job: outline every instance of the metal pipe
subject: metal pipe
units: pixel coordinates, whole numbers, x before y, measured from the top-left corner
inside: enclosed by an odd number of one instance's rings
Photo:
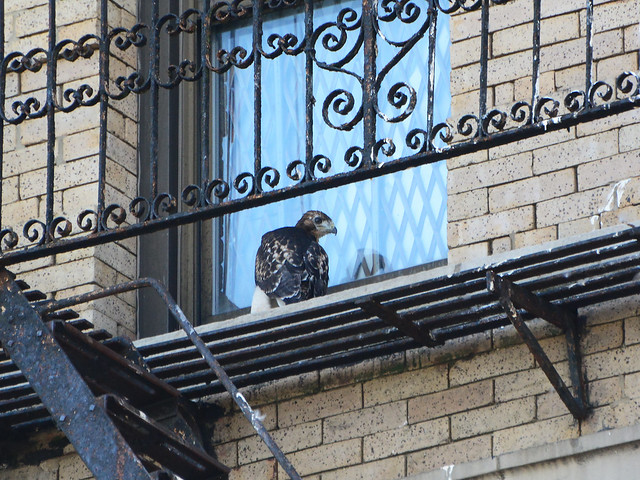
[[[53,240],[53,232],[49,230],[53,221],[54,199],[55,140],[55,103],[54,98],[56,87],[56,70],[57,60],[55,57],[56,35],[56,0],[50,0],[48,4],[49,23],[48,28],[47,79],[47,93],[46,97],[47,107],[47,154],[45,222],[46,228],[42,238],[45,243]]]

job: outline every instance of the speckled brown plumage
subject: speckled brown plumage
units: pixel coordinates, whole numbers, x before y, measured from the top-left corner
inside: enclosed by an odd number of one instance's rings
[[[331,219],[324,213],[317,211],[309,211],[303,215],[294,227],[285,227],[274,230],[264,235],[256,256],[255,269],[255,285],[271,298],[276,298],[287,304],[292,303],[326,294],[329,277],[328,255],[318,242],[319,238],[329,233],[336,233],[335,227]]]

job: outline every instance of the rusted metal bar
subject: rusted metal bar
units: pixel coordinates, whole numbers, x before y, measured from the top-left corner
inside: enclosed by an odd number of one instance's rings
[[[49,1],[48,5],[49,23],[48,21],[47,86],[46,110],[47,126],[47,156],[46,179],[45,212],[45,231],[43,234],[43,239],[45,243],[53,239],[52,235],[51,226],[53,222],[54,197],[55,142],[56,144],[55,124],[55,111],[54,96],[56,92],[56,66],[57,62],[55,57],[56,45],[56,1]]]
[[[255,181],[253,183],[254,193],[262,193],[262,185],[260,180],[262,167],[262,38],[263,34],[262,11],[262,4],[263,0],[253,0],[253,43],[254,65],[254,177]]]
[[[478,106],[479,117],[481,120],[485,118],[487,110],[488,66],[489,44],[489,0],[482,0],[481,15],[481,35],[480,58],[479,100],[479,108]],[[484,129],[480,129],[480,134],[483,136],[487,134]]]
[[[387,323],[395,327],[403,333],[425,346],[432,347],[441,344],[435,341],[427,331],[423,331],[420,327],[413,322],[404,318],[392,309],[383,305],[371,298],[364,298],[356,301],[354,304],[367,313],[376,316]]]
[[[532,123],[536,121],[533,117],[533,110],[539,99],[540,95],[540,54],[541,40],[540,36],[541,18],[541,0],[533,0],[533,19],[532,62],[532,77],[531,114],[529,120]]]
[[[564,331],[569,324],[574,324],[577,320],[577,315],[573,312],[569,312],[565,309],[557,306],[533,294],[521,286],[513,283],[507,278],[498,276],[490,269],[487,273],[487,280],[488,290],[493,293],[496,291],[504,291],[508,292],[509,297],[516,307],[525,309],[530,313],[547,321],[560,328]]]
[[[436,69],[436,48],[438,17],[438,10],[434,3],[437,0],[429,0],[429,11],[428,13],[431,17],[431,23],[429,27],[429,54],[428,63],[427,82],[428,86],[427,93],[427,105],[426,126],[427,138],[431,138],[431,134],[434,122],[434,105]],[[428,147],[429,151],[433,149],[431,142]]]
[[[363,94],[362,104],[363,112],[363,157],[362,162],[363,166],[370,166],[374,164],[374,146],[376,142],[376,115],[375,108],[377,91],[376,90],[376,77],[377,73],[376,64],[377,51],[376,40],[376,33],[373,25],[375,12],[373,0],[362,0],[362,34],[364,37],[364,59]]]
[[[109,66],[109,45],[105,40],[100,43],[100,54],[99,89],[100,101],[99,105],[100,113],[99,138],[98,167],[98,189],[97,208],[98,218],[103,214],[105,207],[106,169],[107,141],[108,98]],[[107,38],[109,25],[108,24],[108,0],[101,0],[101,39]],[[105,229],[101,222],[97,222],[96,229],[101,230]]]
[[[78,295],[61,300],[55,300],[39,303],[36,307],[41,314],[69,307],[75,305],[117,294],[146,287],[154,288],[164,302],[171,313],[222,384],[250,423],[281,466],[292,480],[301,480],[301,477],[265,428],[257,413],[253,411],[249,404],[237,388],[191,324],[164,285],[153,278],[143,278],[100,290]]]
[[[593,82],[593,0],[586,0],[586,32],[585,39],[586,37],[585,64],[585,106],[591,106],[590,103],[589,93]]]
[[[587,412],[587,407],[582,396],[574,396],[561,377],[537,340],[520,315],[512,299],[513,290],[511,288],[512,284],[505,282],[490,271],[487,275],[487,289],[492,293],[498,296],[501,304],[514,327],[529,349],[565,405],[576,419],[585,419]],[[575,356],[574,367],[579,364],[577,357],[579,353],[577,349],[574,336],[573,349],[569,348]],[[582,376],[581,372],[576,369],[571,376]]]
[[[98,480],[112,480],[116,478],[139,480],[150,480],[150,476],[103,409],[97,405],[95,397],[69,359],[63,352],[36,312],[20,292],[9,272],[3,269],[0,272],[0,341],[9,353],[13,362],[18,366],[51,414],[58,427],[69,439],[89,469]]]

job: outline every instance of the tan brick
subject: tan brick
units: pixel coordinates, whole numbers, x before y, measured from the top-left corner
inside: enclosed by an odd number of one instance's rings
[[[453,442],[418,452],[407,454],[407,475],[412,475],[437,469],[450,465],[470,462],[481,459],[491,457],[491,435],[485,435]]]
[[[498,404],[453,415],[451,418],[451,438],[456,439],[463,438],[489,432],[495,432],[502,429],[531,422],[535,417],[535,399],[531,397]]]
[[[85,131],[62,138],[62,146],[63,152],[62,159],[66,162],[84,157],[96,155],[99,153],[99,129],[93,129],[95,130]]]
[[[574,11],[581,11],[584,7],[584,2],[581,0],[565,0],[562,2],[558,2],[554,0],[542,0],[541,5],[541,16],[544,18],[552,16],[560,15],[566,13]]]
[[[549,225],[558,224],[583,217],[590,217],[606,210],[609,202],[608,196],[612,189],[608,187],[602,187],[542,202],[536,205],[536,218],[538,227],[545,227]]]
[[[363,387],[364,401],[365,406],[369,406],[382,404],[423,394],[441,390],[447,388],[447,365],[438,365],[433,367],[410,371],[395,375],[386,376],[364,383]]]
[[[608,324],[589,326],[582,339],[582,344],[581,348],[583,354],[589,354],[617,348],[623,346],[623,322],[613,322]]]
[[[616,0],[618,1],[604,3],[594,6],[593,31],[597,33],[630,25],[637,23],[640,19],[637,8],[637,3],[633,0]],[[581,30],[586,33],[586,11],[581,11]]]
[[[570,415],[565,415],[551,419],[496,432],[494,434],[494,440],[493,455],[496,456],[504,453],[542,445],[555,443],[565,439],[576,438],[580,436],[579,425],[577,421]]]
[[[640,399],[622,399],[621,401],[599,408],[594,409],[592,415],[582,422],[582,434],[585,435],[605,430],[617,429],[636,424],[640,421]]]
[[[27,220],[39,217],[38,216],[38,207],[39,203],[37,199],[33,198],[21,201],[6,205],[3,208],[2,214],[3,226],[12,226],[17,233],[18,231],[17,227],[23,225]]]
[[[450,78],[451,95],[454,96],[468,92],[477,88],[480,71],[480,64],[476,62],[465,66],[454,69],[451,73]],[[503,83],[496,80],[494,83]],[[502,81],[508,81],[508,77]],[[457,110],[452,109],[455,113]],[[470,111],[465,112],[470,114]]]
[[[238,412],[231,415],[227,415],[217,420],[213,431],[212,441],[216,443],[226,442],[239,439],[253,435],[255,431],[252,426],[247,420],[242,413]],[[271,430],[275,428],[277,419],[276,414],[276,409],[275,405],[263,405],[258,408],[260,414],[264,416],[263,423],[266,429]]]
[[[487,66],[487,75],[488,85],[495,85],[515,80],[531,74],[531,53],[526,52],[519,52],[494,59],[489,62]],[[543,51],[541,49],[541,56]]]
[[[491,247],[490,254],[493,255],[506,252],[512,250],[512,242],[510,236],[506,236],[495,239],[491,241]]]
[[[541,369],[537,367],[532,369],[502,376],[495,378],[495,394],[496,402],[502,402],[531,396],[548,392],[553,389],[549,380]],[[565,362],[553,365],[562,378],[568,383],[568,364]]]
[[[400,454],[411,451],[419,450],[447,442],[449,438],[449,423],[447,417],[411,425],[400,429],[375,434],[364,438],[364,460],[369,461]]]
[[[107,137],[107,147],[108,157],[116,161],[130,172],[134,174],[137,172],[137,154],[136,149],[114,135],[109,134]]]
[[[458,264],[489,256],[489,242],[482,242],[458,247],[451,246],[448,250],[448,260],[449,264]]]
[[[585,190],[609,184],[609,183],[630,178],[637,175],[640,168],[640,161],[638,152],[627,152],[621,154],[615,155],[609,158],[583,164],[578,166],[578,185],[580,190]]]
[[[276,443],[284,453],[289,453],[317,446],[322,443],[322,425],[320,421],[310,423],[297,425],[288,428],[271,431],[270,434]],[[238,441],[238,456],[240,464],[252,463],[256,461],[268,458],[273,455],[259,436],[255,435],[254,436]]]
[[[618,209],[601,214],[601,227],[605,228],[617,225],[632,223],[640,220],[640,206],[632,206]]]
[[[278,476],[278,468],[275,459],[268,460],[256,463],[245,465],[241,467],[232,469],[229,475],[229,480],[254,480],[258,479],[271,480],[277,480]]]
[[[623,389],[626,396],[631,397],[626,389],[626,381],[629,375],[623,377],[613,377],[606,379],[595,381],[590,381],[588,384],[588,402],[591,407],[598,407],[610,404],[614,402],[618,401],[623,397]]]
[[[55,166],[54,173],[54,190],[62,190],[90,183],[95,182],[97,178],[97,173],[98,157],[94,156]],[[41,169],[24,173],[20,177],[20,194],[22,198],[27,198],[42,195],[46,192],[46,169]]]
[[[497,185],[528,177],[532,175],[532,154],[526,151],[525,153],[477,164],[473,164],[466,167],[450,170],[448,176],[448,190],[449,194],[473,190],[484,187]]]
[[[455,69],[459,67],[464,66],[477,61],[479,57],[480,45],[480,35],[472,38],[458,42],[452,43],[450,51],[451,59],[451,68]]]
[[[633,125],[627,126],[620,128],[619,133],[619,148],[620,152],[627,152],[627,151],[640,149],[640,124],[635,124]],[[640,115],[638,115],[638,119],[640,120]]]
[[[638,68],[638,59],[637,53],[630,53],[628,54],[620,55],[600,60],[596,62],[596,71],[597,78],[613,84],[619,75],[625,71],[636,71]],[[596,98],[596,104],[600,98]]]
[[[640,178],[636,177],[631,179],[627,182],[621,183],[618,188],[618,194],[616,199],[619,203],[618,207],[623,207],[635,205],[640,204]]]
[[[487,191],[486,187],[454,195],[450,195],[447,200],[447,215],[449,221],[463,219],[482,215],[488,213]]]
[[[489,149],[489,160],[498,159],[549,146],[558,144],[575,138],[575,131],[572,129],[562,129],[558,131],[546,133],[543,135],[536,136],[516,142]]]
[[[217,458],[220,462],[228,467],[232,468],[238,466],[238,455],[237,442],[230,442],[214,446],[214,452]]]
[[[614,129],[616,128],[639,123],[640,121],[640,114],[637,109],[632,109],[632,110],[615,115],[582,123],[576,127],[577,136],[580,137],[587,135],[591,135]]]
[[[45,5],[47,4],[47,0],[4,0],[5,13],[9,13],[21,10],[26,10],[36,6]]]
[[[572,13],[543,19],[541,23],[540,36],[541,45],[548,45],[579,37],[579,16],[576,11]],[[522,50],[527,50],[532,48],[532,23],[527,23],[521,25],[498,31],[493,34],[493,39],[492,46],[494,55],[502,55]]]
[[[361,439],[355,439],[342,442],[334,443],[292,453],[287,456],[300,475],[304,477],[308,475],[328,470],[334,470],[338,468],[357,464],[361,462],[362,456]],[[278,478],[287,478],[284,472],[279,466],[278,471]]]
[[[322,474],[322,480],[360,480],[383,479],[387,480],[405,478],[405,472],[404,457],[398,456],[351,467],[346,468]]]
[[[640,343],[640,318],[636,317],[632,317],[634,318],[625,319],[624,324],[624,341],[625,345],[630,345]]]
[[[480,35],[481,29],[481,13],[478,9],[477,11],[468,12],[453,16],[451,20],[450,30],[451,32],[451,39],[453,43]]]
[[[628,398],[633,399],[640,397],[640,372],[626,374],[623,378],[623,382],[624,396]],[[616,382],[619,390],[620,377],[614,377],[611,379],[603,380],[600,382],[606,382],[607,380]]]
[[[583,364],[590,380],[607,378],[618,375],[640,371],[640,345],[633,345],[623,348],[606,351],[584,356],[583,360]]]
[[[514,87],[514,83],[509,82],[494,86],[494,104],[498,106],[510,106],[514,102],[515,98]]]
[[[361,385],[355,385],[291,400],[278,404],[278,424],[280,428],[302,423],[306,423],[315,420],[362,408],[362,396]]]
[[[493,383],[490,379],[458,387],[452,388],[444,391],[417,397],[409,400],[408,407],[409,422],[413,424],[419,422],[487,405],[493,401]]]
[[[555,170],[559,170],[582,163],[586,159],[593,161],[599,159],[608,157],[617,153],[618,136],[616,131],[608,131],[588,137],[582,137],[570,143],[563,143],[550,146],[533,151],[533,170],[535,174],[540,174]]]
[[[59,472],[60,478],[71,480],[81,480],[94,478],[91,473],[78,455],[74,454],[75,455],[67,455],[60,460],[60,468]]]
[[[8,177],[45,167],[47,162],[46,158],[46,144],[37,144],[9,152],[4,155],[3,172],[4,177]]]
[[[13,177],[5,178],[2,181],[2,203],[3,205],[15,203],[15,202],[19,201],[19,196],[18,177],[17,176]]]
[[[624,46],[625,52],[629,52],[640,49],[640,36],[637,26],[629,26],[624,29]]]
[[[558,239],[557,229],[556,225],[543,228],[515,234],[514,248],[518,249],[526,246],[543,244],[544,243]]]
[[[458,361],[451,367],[450,374],[450,381],[451,385],[460,385],[498,376],[517,371],[531,369],[533,366],[533,358],[525,345],[518,345],[518,346],[496,350],[478,355],[473,358]]]
[[[530,103],[532,94],[532,81],[531,76],[517,79],[514,83],[514,98],[517,100],[525,100]],[[555,97],[556,95],[551,93],[556,91],[555,77],[554,72],[541,72],[539,79],[539,94],[542,96],[550,96]],[[549,134],[546,132],[545,136]]]
[[[509,209],[550,199],[558,196],[562,196],[576,191],[576,181],[574,169],[566,169],[548,174],[532,177],[522,180],[491,188],[489,192],[489,207],[491,212],[495,212]]]
[[[516,25],[530,21],[533,15],[533,8],[532,3],[525,0],[515,0],[504,4],[498,5],[492,5],[490,12],[490,21],[489,28],[491,32],[504,29],[514,25]]]
[[[324,420],[322,432],[322,437],[323,443],[330,443],[372,434],[389,430],[397,429],[407,425],[407,405],[405,401],[400,402],[389,403],[344,414],[328,418]]]
[[[18,479],[41,480],[58,480],[58,475],[57,471],[46,471],[41,468],[41,466],[35,465],[31,466],[27,466],[15,468],[11,468],[7,470],[0,471],[0,480],[14,480]]]
[[[549,73],[553,74],[555,87],[560,91],[564,90],[567,91],[575,89],[584,89],[585,78],[584,65],[580,65],[571,67],[559,69]],[[555,95],[551,96],[555,98]]]
[[[558,238],[570,237],[600,229],[600,218],[598,214],[589,218],[582,218],[575,220],[559,223],[557,227],[558,229]]]
[[[462,92],[461,93],[452,95],[451,106],[452,118],[458,119],[464,115],[472,113],[478,114],[479,110],[479,90],[475,90]],[[456,134],[457,131],[455,127],[451,130],[454,134],[454,138],[453,142],[468,140],[468,136],[466,137]],[[489,88],[487,92],[487,105],[493,105],[493,89]],[[451,126],[456,125],[457,124],[450,120]],[[479,152],[472,155],[483,155]],[[484,157],[486,158],[486,153],[484,153]],[[477,88],[476,84],[473,88]],[[451,162],[452,158],[448,161]]]
[[[452,223],[450,223],[448,228],[450,245],[455,246],[469,244],[507,235],[518,232],[532,229],[535,225],[534,216],[534,206],[526,206],[518,208],[503,211]]]

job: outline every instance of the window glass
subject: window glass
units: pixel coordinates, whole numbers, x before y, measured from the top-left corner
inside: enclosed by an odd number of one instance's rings
[[[262,234],[280,226],[293,225],[307,209],[321,209],[335,221],[339,235],[326,237],[320,241],[330,256],[330,286],[446,258],[446,167],[444,162],[429,165],[225,216],[223,223],[213,234],[213,264],[220,267],[212,272],[214,297],[213,314],[250,305],[253,292],[254,259]],[[281,174],[277,189],[292,183],[285,173],[287,165],[294,160],[303,160],[305,153],[305,55],[301,53],[262,60],[262,165],[275,167]],[[317,62],[332,63],[344,58],[356,44],[359,29],[349,32],[344,46],[333,52],[323,47],[322,35],[316,43],[316,61],[313,68],[313,146],[313,153],[324,155],[332,161],[329,175],[353,169],[344,160],[347,149],[363,144],[363,121],[352,122],[362,101],[361,86],[354,76],[321,68]],[[246,69],[232,68],[223,75],[214,75],[218,94],[214,115],[217,142],[218,173],[231,181],[243,172],[253,172],[254,150],[254,72],[252,66]],[[387,94],[397,82],[406,82],[416,91],[416,107],[403,121],[391,122],[377,116],[376,139],[391,138],[396,149],[392,156],[379,155],[378,162],[405,157],[415,153],[406,146],[406,135],[414,128],[425,128],[427,121],[427,82],[429,41],[427,32],[411,49],[408,54],[392,67],[380,85],[378,100],[380,112],[390,118],[407,110],[390,105]],[[435,80],[434,124],[446,119],[450,112],[449,71],[449,22],[445,15],[438,17]],[[377,70],[378,76],[400,51],[393,43],[410,38],[426,20],[426,7],[416,22],[379,22]],[[265,17],[263,49],[269,54],[268,36],[294,34],[300,41],[304,36],[304,13],[299,9]],[[314,10],[314,30],[328,23],[335,23],[340,11],[350,7],[360,19],[361,7],[359,2],[324,2]],[[220,32],[217,39],[218,47],[230,52],[240,46],[251,52],[252,27],[247,25]],[[352,95],[355,108],[344,116],[335,111],[331,102],[323,117],[324,102],[335,90],[345,90]],[[364,61],[361,46],[357,54],[341,68],[362,76]],[[332,128],[351,123],[356,123],[350,130]],[[340,35],[334,25],[324,32]]]

